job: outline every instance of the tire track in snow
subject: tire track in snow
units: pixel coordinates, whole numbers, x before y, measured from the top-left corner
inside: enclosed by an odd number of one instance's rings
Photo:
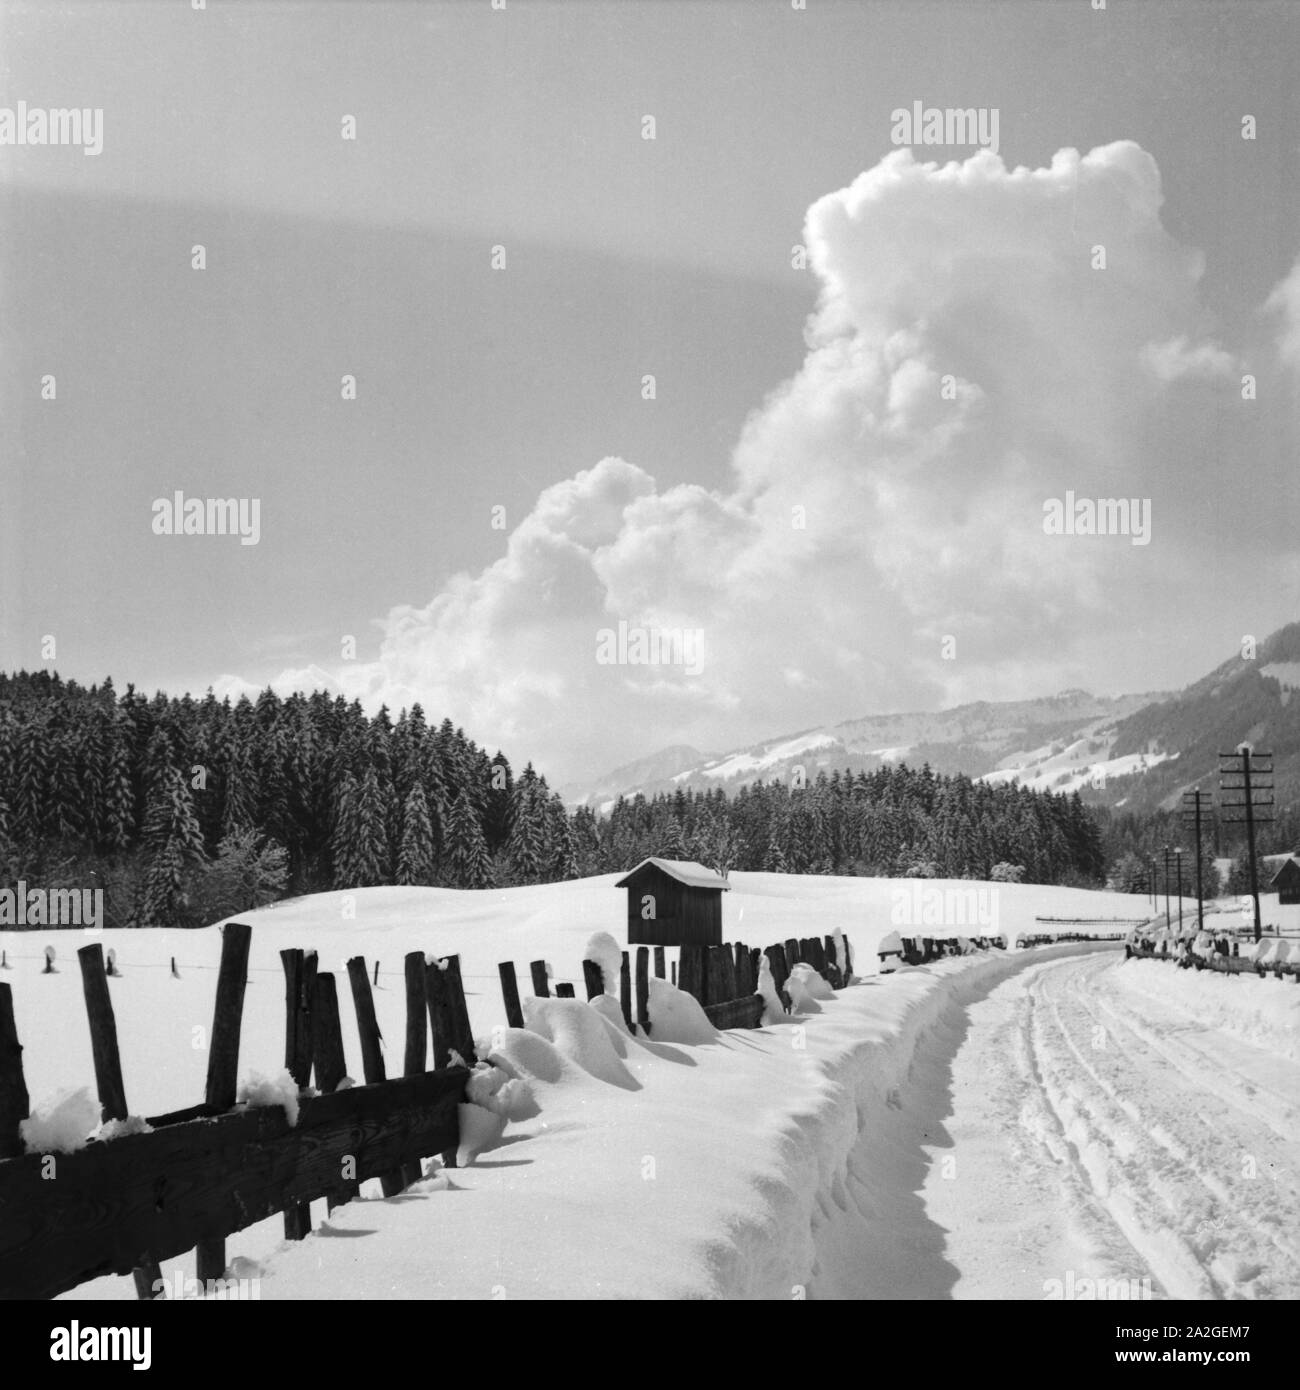
[[[1300,1068],[1236,1039],[1223,1048],[1224,1036],[1185,1014],[1173,1024],[1122,987],[1117,956],[1093,954],[1034,965],[1008,980],[970,1010],[972,1058],[954,1058],[955,1109],[950,1124],[960,1166],[964,1149],[975,1154],[989,1181],[1004,1182],[989,1171],[988,1135],[997,1112],[1010,1171],[1032,1171],[1034,1151],[1048,1186],[1042,1202],[1056,1205],[1057,1249],[1074,1252],[1076,1272],[1106,1277],[1151,1277],[1155,1292],[1187,1298],[1288,1296],[1300,1292],[1300,1257],[1288,1232],[1300,1227],[1300,1203],[1291,1184],[1242,1177],[1241,1153],[1254,1153],[1274,1171],[1295,1167],[1295,1112],[1287,1095],[1300,1093]],[[952,1189],[927,1179],[927,1206],[949,1228],[948,1256],[961,1270],[974,1263],[987,1284],[995,1283],[998,1258],[978,1246],[1001,1235],[977,1193],[968,1194],[966,1214]],[[1038,1221],[1037,1255],[1052,1247],[1047,1216]],[[1025,1256],[1019,1245],[1002,1253],[1009,1259]],[[974,1239],[965,1233],[966,1216],[978,1230]],[[1046,1275],[1060,1277],[1062,1269],[1043,1267]]]

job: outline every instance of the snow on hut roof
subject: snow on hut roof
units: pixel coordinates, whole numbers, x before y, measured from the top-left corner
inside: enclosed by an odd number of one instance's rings
[[[653,865],[680,882],[691,887],[729,891],[730,883],[716,872],[694,861],[676,861],[650,856],[639,864],[613,886],[619,889],[627,886],[632,877],[647,865]]]

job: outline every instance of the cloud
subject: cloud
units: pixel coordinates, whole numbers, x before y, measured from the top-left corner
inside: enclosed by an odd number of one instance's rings
[[[1199,523],[1164,501],[1214,463],[1175,437],[1160,445],[1174,381],[1225,377],[1235,360],[1206,336],[1201,259],[1164,232],[1156,161],[1136,145],[1123,141],[1088,153],[1062,149],[1045,169],[1009,168],[989,150],[940,167],[900,150],[808,210],[804,239],[821,286],[801,369],[753,411],[734,450],[729,488],[659,487],[636,463],[610,457],[545,490],[490,566],[454,578],[424,607],[395,607],[382,621],[379,657],[328,668],[331,683],[371,705],[422,702],[433,718],[448,714],[481,741],[537,762],[555,779],[602,770],[671,741],[721,748],[826,720],[1073,683],[1080,646],[1105,642],[1135,583],[1152,583],[1151,556],[1191,555]],[[1043,535],[1043,501],[1070,489],[1080,496],[1154,498],[1154,544]],[[705,661],[695,677],[679,666],[600,665],[597,634],[618,624],[702,631]],[[314,668],[282,674],[280,689],[320,679]],[[943,638],[956,638],[956,661],[941,659]]]
[[[1300,260],[1275,288],[1264,305],[1267,312],[1276,314],[1279,320],[1277,339],[1278,352],[1282,360],[1292,368],[1300,369]]]

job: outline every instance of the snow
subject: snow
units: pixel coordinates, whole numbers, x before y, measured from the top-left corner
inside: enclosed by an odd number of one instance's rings
[[[709,1020],[702,1007],[694,997],[663,980],[653,977],[649,981],[648,1011],[651,1024],[651,1036],[658,1042],[677,1043],[695,1045],[715,1041],[719,1032]]]
[[[622,957],[622,949],[612,935],[606,932],[599,932],[592,935],[585,949],[583,959],[594,962],[601,970],[605,994],[617,995],[620,988]]]
[[[821,748],[835,746],[839,741],[834,735],[823,733],[811,733],[782,741],[766,747],[759,753],[740,752],[700,769],[700,775],[716,779],[729,779],[764,771],[784,761]]]
[[[496,962],[546,959],[581,990],[581,958],[593,935],[624,927],[625,898],[611,874],[582,882],[470,893],[404,887],[318,895],[239,916],[254,927],[239,1067],[268,1103],[284,1104],[284,979],[279,949],[316,947],[322,968],[339,972],[354,954],[381,965],[374,1001],[395,1075],[404,1034],[403,954],[416,949],[441,960],[458,951],[474,1035],[492,1038],[471,1078],[465,1167],[436,1169],[399,1199],[381,1200],[377,1182],[330,1216],[330,1234],[284,1245],[278,1217],[229,1237],[229,1249],[262,1265],[262,1298],[480,1298],[484,1297],[661,1298],[884,1296],[948,1276],[958,1235],[919,1198],[932,1162],[923,1149],[945,1130],[952,1056],[940,1066],[926,1049],[962,1036],[962,1009],[1040,966],[1095,958],[1106,977],[1122,974],[1114,946],[1066,945],[953,958],[880,976],[876,950],[890,933],[894,881],[735,873],[724,903],[724,938],[756,945],[841,931],[850,939],[863,983],[833,993],[805,976],[804,992],[817,1009],[757,1030],[719,1033],[694,1000],[663,980],[650,980],[650,1037],[629,1037],[608,1005],[554,998],[524,1001],[525,1029],[506,1028]],[[109,932],[125,974],[111,981],[128,1099],[134,1112],[157,1115],[202,1097],[208,1053],[194,1040],[210,1023],[220,937],[207,931]],[[54,1090],[84,1085],[93,1074],[79,978],[40,974],[42,933],[2,933],[29,1088],[42,1115]],[[1129,895],[999,884],[999,927],[1011,939],[1036,930],[1035,917],[1121,918],[1141,915],[1144,900]],[[1223,1040],[1269,1104],[1278,1084],[1246,1035],[1280,1034],[1286,1019],[1225,1012]],[[132,1297],[131,1280],[105,1277],[76,1290],[76,1297]],[[999,1111],[997,1161],[1012,1169],[1005,1144],[1035,1142]],[[1167,965],[1134,962],[1166,980],[1165,991],[1208,981]],[[1300,989],[1253,977],[1213,981],[1240,991]],[[359,1050],[352,1009],[342,1008],[345,1054],[355,1066]],[[1217,1014],[1195,1002],[1186,1011],[1199,1028],[1214,1029]],[[1052,1065],[1052,1085],[1070,1086],[1064,1050]],[[1298,1224],[1290,1195],[1280,1192],[1279,1220]],[[164,1262],[164,1275],[194,1269],[189,1256]],[[1300,1289],[1300,1280],[1273,1270],[1274,1287]],[[97,1106],[80,1138],[98,1125]]]
[[[478,1105],[461,1103],[458,1107],[460,1141],[457,1153],[457,1168],[470,1167],[479,1154],[493,1147],[500,1141],[507,1123],[506,1116]]]
[[[40,1107],[34,1107],[29,1117],[20,1123],[19,1132],[28,1154],[73,1153],[85,1147],[93,1130],[100,1126],[102,1118],[101,1106],[86,1086],[61,1091]]]
[[[1260,668],[1260,674],[1265,677],[1273,678],[1285,687],[1291,689],[1300,689],[1300,662],[1283,662],[1270,664]]]
[[[820,1001],[835,998],[834,992],[821,975],[810,964],[798,963],[791,970],[784,987],[791,999],[793,1013],[820,1013]]]
[[[770,963],[765,954],[759,957],[759,969],[757,985],[757,991],[764,1000],[764,1008],[761,1020],[762,1026],[771,1026],[784,1021],[786,1014],[772,975]]]
[[[94,1133],[92,1137],[95,1142],[106,1142],[129,1135],[152,1133],[152,1129],[143,1116],[129,1116],[125,1119],[105,1121]]]
[[[289,1126],[296,1126],[299,1109],[299,1088],[287,1069],[283,1069],[269,1078],[253,1071],[238,1089],[237,1101],[252,1107],[283,1107]]]

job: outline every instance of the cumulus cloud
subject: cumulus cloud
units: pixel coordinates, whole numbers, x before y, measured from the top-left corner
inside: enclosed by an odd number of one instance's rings
[[[492,565],[454,578],[424,607],[396,607],[383,620],[379,657],[328,668],[331,685],[370,704],[422,702],[435,717],[447,712],[477,738],[539,763],[553,779],[599,771],[670,741],[722,747],[828,720],[965,698],[1018,695],[1064,678],[1073,643],[1104,632],[1135,583],[1150,582],[1151,552],[1178,545],[1179,516],[1160,500],[1208,461],[1152,447],[1173,383],[1189,376],[1207,383],[1230,372],[1234,359],[1206,336],[1201,259],[1164,232],[1158,167],[1140,147],[1123,141],[1087,153],[1062,149],[1045,169],[1010,168],[987,150],[962,163],[924,164],[902,149],[808,210],[804,239],[821,286],[802,368],[753,411],[732,454],[732,483],[720,492],[686,484],[661,490],[636,463],[609,457],[546,489]],[[1042,533],[1043,501],[1071,489],[1080,497],[1154,497],[1154,546],[1139,550],[1120,540],[1074,542]],[[598,663],[598,632],[626,625],[702,631],[703,669]],[[283,673],[277,687],[320,683],[316,669]],[[940,658],[943,638],[956,638],[957,661]]]

